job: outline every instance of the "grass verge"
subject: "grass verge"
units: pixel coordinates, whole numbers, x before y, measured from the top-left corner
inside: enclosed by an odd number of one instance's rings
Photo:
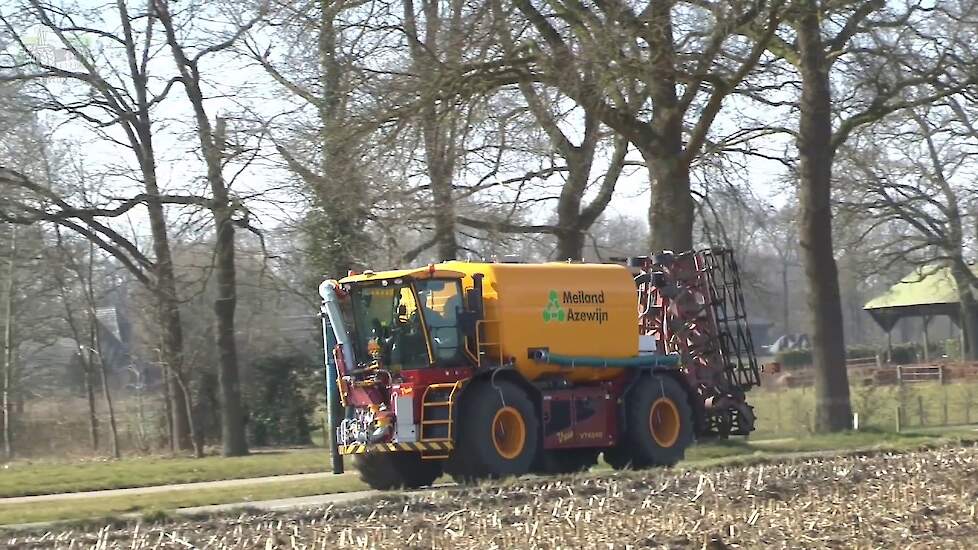
[[[349,474],[312,481],[284,481],[215,489],[190,489],[123,497],[97,497],[81,500],[50,501],[42,504],[0,504],[0,525],[8,524],[109,517],[133,512],[155,515],[179,508],[214,504],[237,503],[363,490],[367,487],[353,474]],[[903,451],[956,443],[978,443],[978,433],[972,428],[932,432],[897,433],[877,431],[866,431],[762,441],[733,440],[698,444],[687,451],[687,459],[680,467],[698,469],[728,465],[739,465],[784,459],[800,453],[824,452]]]
[[[295,449],[258,453],[243,457],[225,458],[214,455],[200,459],[176,457],[151,457],[69,463],[15,463],[0,469],[0,498],[9,497],[141,487],[233,479],[241,479],[279,475],[322,472],[329,468],[329,455],[325,449]]]
[[[182,490],[118,497],[94,497],[83,500],[46,501],[40,504],[0,504],[0,525],[4,525],[65,520],[78,520],[94,518],[107,518],[129,513],[139,513],[152,516],[158,516],[167,511],[180,508],[229,503],[243,503],[284,498],[337,493],[363,490],[367,488],[355,475],[342,475],[323,479],[300,481],[272,482],[251,485],[193,490]]]

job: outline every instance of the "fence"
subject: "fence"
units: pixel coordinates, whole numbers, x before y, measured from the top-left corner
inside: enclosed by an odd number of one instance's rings
[[[850,374],[850,400],[853,412],[858,414],[860,429],[870,428],[890,431],[942,426],[971,424],[978,421],[978,378],[972,370],[965,370],[949,365],[925,365],[921,366],[908,366],[898,370],[895,366],[881,369],[851,369]],[[815,393],[811,383],[811,368],[804,371],[781,373],[788,378],[774,384],[771,380],[748,393],[748,401],[754,406],[757,419],[756,436],[762,438],[798,435],[812,432],[814,419]]]
[[[907,383],[918,383],[923,382],[934,381],[944,384],[945,369],[944,365],[914,365],[910,366],[896,365],[897,384],[901,385]]]
[[[854,385],[897,385],[927,381],[943,382],[956,381],[978,381],[978,362],[965,362],[930,364],[900,365],[886,365],[878,366],[873,359],[870,364],[860,363],[863,359],[847,362],[847,370],[850,383]],[[762,377],[762,386],[770,388],[796,388],[813,386],[814,381],[814,372],[811,366],[791,369],[766,369]]]
[[[99,451],[92,451],[87,402],[84,398],[63,396],[55,398],[28,400],[14,417],[14,447],[16,457],[25,458],[107,455],[111,446],[108,415],[100,396],[97,402],[97,421],[99,440]],[[166,420],[161,399],[154,397],[139,398],[132,396],[120,395],[113,401],[120,447],[123,453],[147,453],[165,448],[167,443]]]

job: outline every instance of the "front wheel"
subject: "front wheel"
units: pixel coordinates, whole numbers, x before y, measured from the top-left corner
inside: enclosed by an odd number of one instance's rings
[[[464,401],[460,413],[457,444],[449,465],[450,472],[456,481],[468,482],[480,479],[513,476],[527,473],[534,461],[539,444],[539,425],[534,406],[524,391],[512,383],[502,381],[494,384],[484,383],[470,388],[462,397]]]
[[[408,452],[391,452],[389,453],[371,453],[355,455],[355,465],[359,472],[360,479],[373,489],[380,490],[388,490],[404,488],[418,488],[430,485],[442,474],[442,465],[440,460],[423,460],[420,453]]]

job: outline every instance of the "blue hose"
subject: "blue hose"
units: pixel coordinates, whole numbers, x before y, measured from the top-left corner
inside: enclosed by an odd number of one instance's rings
[[[532,352],[532,358],[538,362],[561,366],[574,367],[619,368],[644,368],[661,366],[666,367],[673,367],[678,365],[680,361],[679,355],[645,355],[627,358],[609,358],[582,356],[572,356],[551,354],[548,350],[539,349]]]

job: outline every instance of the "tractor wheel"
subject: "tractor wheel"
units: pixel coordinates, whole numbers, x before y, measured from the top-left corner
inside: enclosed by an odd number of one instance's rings
[[[642,379],[634,386],[626,399],[625,408],[626,430],[624,444],[605,454],[606,461],[618,470],[622,467],[643,468],[654,466],[672,466],[684,458],[686,448],[693,443],[693,417],[687,394],[681,385],[671,377],[653,375]]]
[[[597,463],[599,449],[556,449],[540,451],[537,464],[533,471],[543,474],[569,474],[587,471]]]
[[[463,397],[464,402],[459,412],[457,444],[449,468],[454,479],[459,482],[472,482],[480,479],[513,476],[527,473],[534,461],[539,444],[539,425],[533,404],[525,392],[512,383],[501,381],[494,385],[487,383],[470,388]]]
[[[615,470],[622,470],[628,468],[632,461],[631,456],[627,449],[623,446],[617,446],[605,450],[603,454],[603,460]]]
[[[417,488],[430,485],[442,474],[442,465],[440,460],[422,460],[420,453],[402,452],[372,453],[355,455],[355,465],[359,472],[360,479],[373,489],[382,490],[388,490],[404,488]]]

